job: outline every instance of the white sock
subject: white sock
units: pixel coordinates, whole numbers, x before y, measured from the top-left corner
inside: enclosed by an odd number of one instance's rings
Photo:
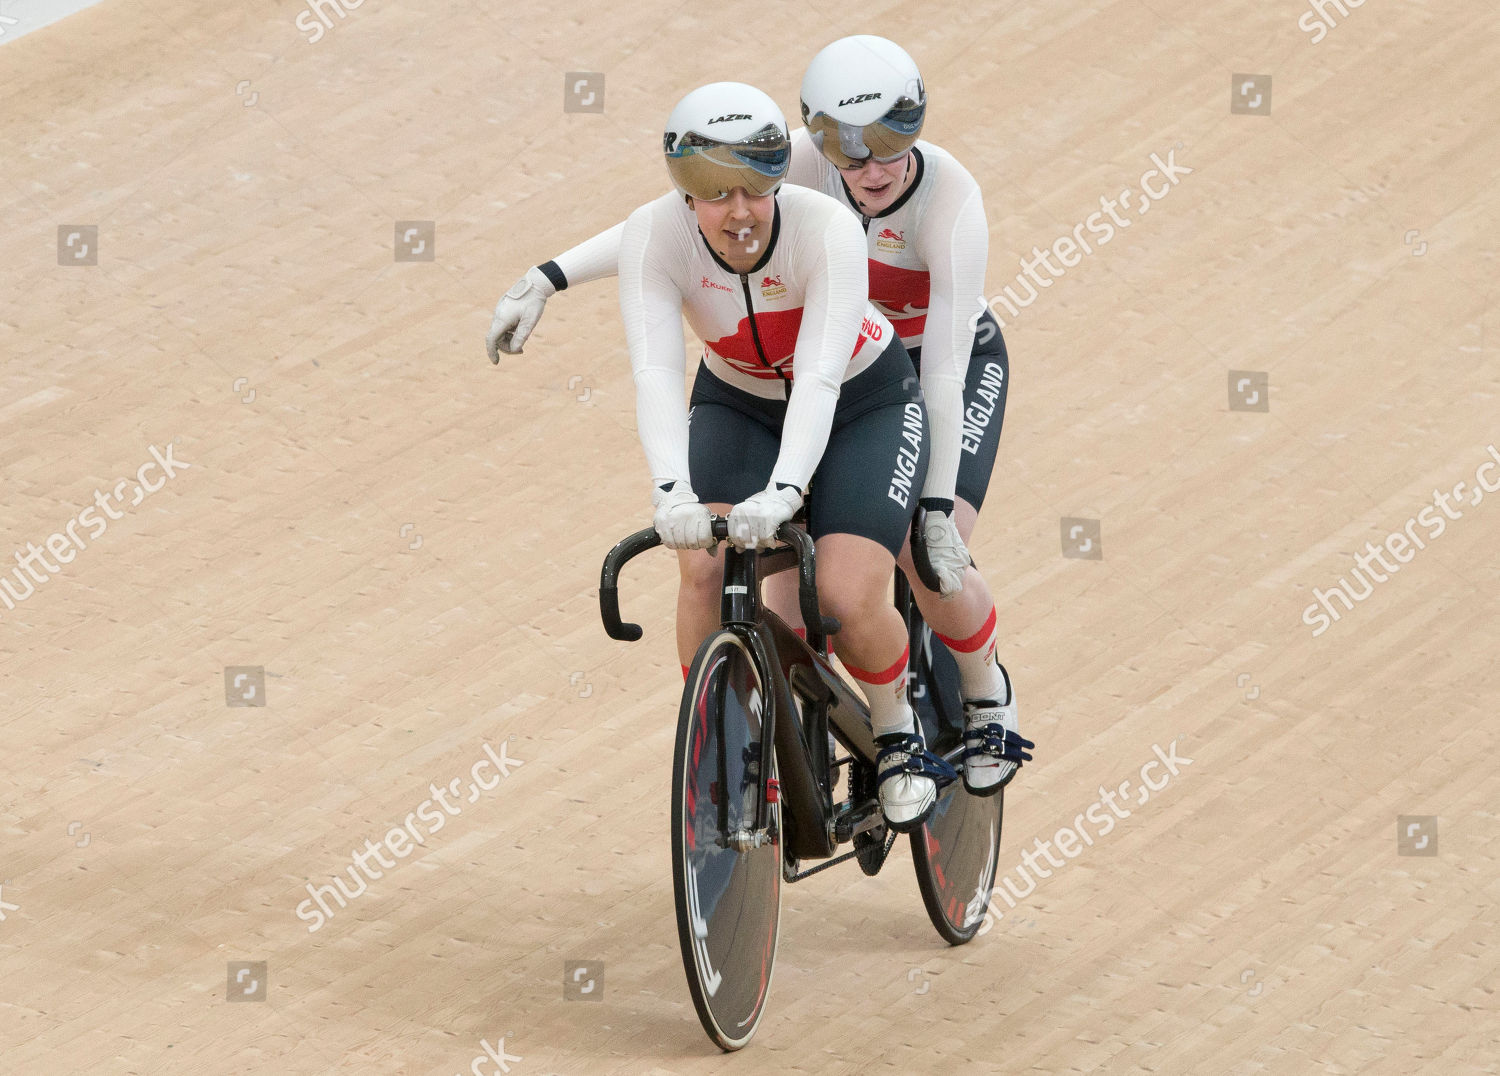
[[[964,700],[992,700],[1002,705],[1009,701],[1007,685],[996,658],[996,613],[993,606],[987,619],[977,632],[963,640],[952,639],[935,632],[936,637],[952,652],[959,669]]]
[[[914,712],[909,705],[903,704],[898,712],[887,716],[885,723],[877,721],[872,710],[872,731],[874,736],[878,737],[892,733],[901,733],[910,734],[916,731]]]
[[[915,731],[914,714],[907,700],[907,689],[909,677],[909,649],[904,646],[900,658],[883,672],[870,672],[856,667],[845,661],[845,668],[862,689],[870,708],[872,731],[876,737],[890,733]]]

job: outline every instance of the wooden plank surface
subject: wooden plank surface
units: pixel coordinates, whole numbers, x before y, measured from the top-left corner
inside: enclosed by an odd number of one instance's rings
[[[1495,1072],[1497,1013],[1498,506],[1470,501],[1497,422],[1500,17],[1486,5],[1336,4],[1316,44],[1297,4],[1027,3],[709,8],[671,5],[333,4],[316,43],[292,0],[251,7],[110,0],[0,47],[0,453],[5,569],[72,523],[83,544],[0,610],[0,1068],[9,1073],[457,1073],[500,1041],[515,1073],[861,1072]],[[926,923],[904,845],[878,879],[836,870],[787,891],[769,1013],[750,1052],[726,1062],[700,1033],[683,980],[672,915],[666,797],[679,676],[670,632],[676,573],[665,554],[631,566],[624,604],[646,639],[612,644],[596,621],[598,563],[615,538],[648,522],[646,477],[612,285],[559,296],[523,356],[491,368],[481,343],[495,299],[515,276],[664,190],[657,138],[669,106],[690,87],[727,76],[762,85],[793,117],[803,64],[827,40],[871,30],[902,42],[921,62],[933,100],[926,136],[959,156],[986,193],[993,293],[1170,151],[1189,174],[1006,321],[1014,382],[997,471],[973,546],[999,601],[1003,648],[1037,752],[1009,794],[1001,873],[991,930],[953,950]],[[310,931],[308,895],[486,757],[487,745],[510,769],[358,895]],[[1467,490],[1425,545],[1317,637],[1302,612],[1355,569],[1354,553],[1399,531],[1461,481]],[[1055,869],[1035,850],[1127,779],[1129,815]],[[603,113],[564,112],[565,72],[604,73]],[[434,260],[395,262],[396,221],[435,221]],[[566,960],[603,964],[602,1002],[564,1000]],[[1064,557],[1063,517],[1099,520],[1102,559]],[[230,961],[265,961],[265,1002],[230,1003]],[[1230,410],[1230,370],[1267,375],[1269,411]],[[1434,817],[1436,856],[1400,854],[1397,816]],[[1238,75],[1271,76],[1270,115],[1231,113]],[[263,706],[228,706],[227,667],[263,668]],[[137,471],[170,447],[179,472],[132,506]],[[1140,769],[1174,744],[1180,772],[1141,802]],[[82,511],[126,479],[119,518]],[[97,265],[65,264],[68,256],[91,237]]]

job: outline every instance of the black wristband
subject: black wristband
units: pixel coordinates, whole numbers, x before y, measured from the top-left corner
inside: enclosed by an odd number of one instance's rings
[[[568,288],[568,279],[554,260],[549,260],[536,267],[547,277],[557,292]]]

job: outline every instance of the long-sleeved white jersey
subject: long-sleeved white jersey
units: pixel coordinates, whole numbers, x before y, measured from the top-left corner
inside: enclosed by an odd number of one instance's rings
[[[797,185],[822,191],[853,212],[864,226],[870,302],[886,317],[907,348],[921,347],[921,384],[932,428],[932,456],[923,496],[952,499],[961,455],[963,388],[975,336],[969,320],[982,301],[988,239],[980,189],[968,171],[943,149],[919,139],[912,153],[917,174],[911,186],[891,207],[874,217],[864,217],[848,193],[838,169],[818,151],[802,128],[792,136],[792,160],[783,195]],[[618,225],[574,247],[541,267],[558,288],[609,275],[617,270],[623,225]]]
[[[634,211],[620,229],[618,241],[619,296],[637,392],[638,429],[655,485],[689,478],[687,413],[683,391],[686,372],[681,320],[683,314],[704,344],[705,369],[727,384],[763,399],[788,401],[779,454],[770,480],[805,490],[826,446],[841,385],[867,368],[895,336],[889,321],[869,304],[863,241],[857,224],[833,199],[807,188],[784,186],[778,194],[771,238],[764,256],[749,273],[735,273],[710,249],[698,229],[696,217],[677,193],[662,196]]]

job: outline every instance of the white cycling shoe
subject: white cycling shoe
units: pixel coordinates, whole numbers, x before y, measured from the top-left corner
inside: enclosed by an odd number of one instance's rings
[[[919,733],[896,732],[877,737],[875,742],[880,748],[877,758],[877,778],[879,799],[887,825],[897,833],[910,832],[926,822],[935,807],[939,789],[957,777],[956,771],[943,760],[928,751]]]

